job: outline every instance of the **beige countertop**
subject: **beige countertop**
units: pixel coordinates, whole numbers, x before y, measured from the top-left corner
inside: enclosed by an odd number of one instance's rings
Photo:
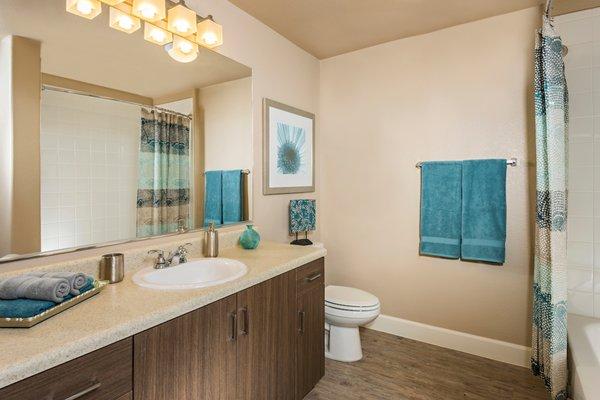
[[[258,249],[250,251],[235,247],[222,250],[220,256],[239,260],[247,265],[249,273],[235,281],[214,287],[191,290],[173,291],[164,291],[142,288],[132,282],[133,271],[127,271],[124,281],[107,287],[98,295],[30,329],[12,328],[0,329],[0,389],[11,384],[140,332],[286,272],[326,255],[326,249],[309,246],[305,247],[263,242]]]

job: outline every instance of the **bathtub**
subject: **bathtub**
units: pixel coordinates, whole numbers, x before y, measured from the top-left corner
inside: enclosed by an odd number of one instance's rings
[[[591,400],[600,399],[600,319],[579,316],[570,314],[568,317],[568,326],[569,364],[571,395],[574,400]]]

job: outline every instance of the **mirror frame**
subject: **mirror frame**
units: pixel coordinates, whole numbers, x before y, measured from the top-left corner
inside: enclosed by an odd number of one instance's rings
[[[157,239],[174,238],[180,235],[184,235],[192,233],[206,232],[207,228],[198,228],[196,229],[190,229],[184,232],[176,232],[160,235],[139,238],[127,239],[82,246],[68,248],[41,252],[24,254],[4,259],[0,258],[0,264],[6,264],[11,262],[42,258],[58,255],[81,252],[82,251],[98,249],[113,246],[140,242]],[[252,220],[247,220],[218,227],[217,230],[223,228],[228,228],[245,225],[252,225],[254,224]]]

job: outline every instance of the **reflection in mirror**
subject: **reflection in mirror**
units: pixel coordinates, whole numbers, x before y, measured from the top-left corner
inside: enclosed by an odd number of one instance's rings
[[[187,64],[178,63],[168,56],[164,48],[143,40],[143,30],[128,34],[110,28],[108,8],[91,21],[65,12],[65,0],[17,0],[0,2],[0,187],[7,195],[0,198],[0,255],[3,261],[22,255],[188,231],[201,228],[212,222],[218,225],[237,223],[251,219],[252,140],[251,69],[201,46],[196,60]]]

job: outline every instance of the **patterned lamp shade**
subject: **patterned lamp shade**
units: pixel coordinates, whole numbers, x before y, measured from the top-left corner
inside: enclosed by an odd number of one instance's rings
[[[290,200],[290,233],[294,233],[310,231],[314,231],[316,228],[316,200],[302,199]]]

